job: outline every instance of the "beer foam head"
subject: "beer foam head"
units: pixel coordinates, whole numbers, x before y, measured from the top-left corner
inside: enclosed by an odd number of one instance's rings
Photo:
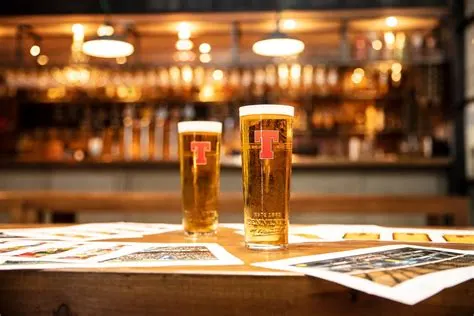
[[[285,115],[293,117],[294,115],[294,107],[287,105],[265,104],[261,104],[257,105],[251,105],[243,106],[239,108],[239,116],[255,115],[268,114],[281,115]]]
[[[178,125],[178,131],[179,133],[190,132],[203,132],[222,133],[222,124],[221,122],[209,121],[185,121],[183,122],[179,122]]]

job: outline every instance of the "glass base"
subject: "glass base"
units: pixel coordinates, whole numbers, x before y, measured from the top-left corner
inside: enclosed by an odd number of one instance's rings
[[[207,237],[211,237],[216,235],[216,231],[206,232],[193,232],[185,231],[184,233],[186,237],[193,238]]]
[[[246,245],[247,249],[252,250],[267,251],[284,250],[288,248],[288,245],[286,244],[273,244],[255,243],[246,243]]]

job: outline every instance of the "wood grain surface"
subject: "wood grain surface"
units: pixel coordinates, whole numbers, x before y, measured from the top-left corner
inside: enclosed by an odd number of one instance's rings
[[[1,316],[18,315],[218,315],[419,315],[472,315],[474,311],[474,279],[444,291],[414,306],[408,306],[366,294],[323,280],[294,273],[270,270],[250,266],[250,263],[390,244],[386,242],[353,241],[291,245],[287,251],[258,252],[245,249],[242,237],[230,229],[222,228],[216,237],[202,239],[198,242],[217,242],[234,255],[242,259],[246,264],[239,266],[135,268],[73,269],[34,271],[0,271],[0,312]],[[121,241],[150,242],[189,242],[181,232],[172,232],[160,235],[152,235],[136,239],[124,239]],[[474,245],[460,244],[429,244],[438,247],[447,247],[459,249],[474,250]],[[55,313],[59,309],[63,314]],[[1,227],[17,227],[10,225]]]

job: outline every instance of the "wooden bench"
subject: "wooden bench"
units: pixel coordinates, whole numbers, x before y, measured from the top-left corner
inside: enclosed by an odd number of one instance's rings
[[[165,212],[181,210],[181,197],[179,192],[142,193],[136,192],[69,192],[47,191],[27,191],[23,192],[0,192],[0,200],[3,195],[4,201],[10,201],[11,211],[13,222],[38,223],[38,211],[50,211],[67,213],[104,211],[109,212]],[[310,213],[351,214],[355,216],[371,214],[385,214],[390,215],[403,214],[408,216],[423,215],[431,218],[431,224],[444,225],[469,226],[469,200],[464,197],[430,196],[392,196],[319,195],[294,193],[291,197],[290,206],[291,212]],[[220,193],[220,212],[242,212],[243,208],[242,193]],[[18,215],[19,210],[24,214]]]
[[[0,212],[7,212],[9,215],[9,223],[23,223],[27,220],[24,218],[25,214],[23,207],[23,199],[9,192],[0,192]]]

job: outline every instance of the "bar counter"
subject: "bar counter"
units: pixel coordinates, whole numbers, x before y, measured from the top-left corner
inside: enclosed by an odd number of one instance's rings
[[[327,195],[383,195],[402,196],[406,195],[441,196],[448,195],[448,172],[452,161],[443,158],[437,159],[408,158],[400,159],[353,162],[345,159],[307,158],[295,155],[294,159],[292,181],[292,193]],[[60,191],[83,192],[150,192],[161,193],[172,192],[179,193],[181,188],[178,162],[83,162],[79,163],[57,162],[40,163],[28,162],[2,162],[0,164],[0,191]],[[107,221],[117,221],[126,220],[131,221],[180,222],[179,213],[141,214],[137,207],[136,213],[126,217],[97,212],[93,214],[82,214],[76,219],[80,222]],[[239,155],[230,159],[226,158],[222,163],[220,185],[222,193],[239,193],[242,189],[242,177]],[[370,217],[360,216],[356,219],[360,222],[372,222],[380,224],[417,225],[426,225],[424,218],[393,217],[389,223],[381,213]],[[353,217],[332,214],[308,218],[307,215],[295,216],[292,223],[323,222],[334,222],[355,223]],[[224,215],[223,220],[233,222],[242,220],[240,215]],[[0,222],[4,222],[8,219],[0,213]]]
[[[382,315],[471,315],[474,308],[474,280],[446,289],[434,296],[413,306],[409,306],[356,291],[334,283],[299,274],[253,267],[251,263],[308,255],[386,245],[390,242],[352,241],[290,245],[289,251],[271,252],[258,252],[246,250],[241,236],[226,228],[221,228],[217,237],[199,240],[203,242],[217,242],[232,254],[244,261],[244,265],[233,266],[134,268],[107,268],[69,269],[38,271],[1,271],[0,276],[0,315],[84,315],[143,315],[147,314],[240,315]],[[156,242],[186,242],[181,231],[155,235],[151,235],[138,239],[124,239],[115,241]],[[433,244],[432,247],[449,247],[459,249],[474,250],[474,246],[466,244]],[[21,226],[3,225],[0,228],[12,228]]]
[[[353,170],[362,169],[375,170],[379,169],[390,170],[419,169],[446,169],[450,167],[452,162],[451,158],[420,158],[416,157],[406,158],[395,158],[365,159],[354,161],[346,158],[316,157],[309,157],[294,155],[293,160],[293,169],[318,170]],[[0,169],[26,169],[30,170],[41,169],[112,169],[116,168],[123,169],[165,169],[174,168],[179,169],[179,165],[178,161],[102,161],[88,160],[80,162],[70,161],[31,161],[23,159],[21,160],[0,160]],[[224,169],[241,169],[241,160],[240,156],[224,157],[220,166]]]

